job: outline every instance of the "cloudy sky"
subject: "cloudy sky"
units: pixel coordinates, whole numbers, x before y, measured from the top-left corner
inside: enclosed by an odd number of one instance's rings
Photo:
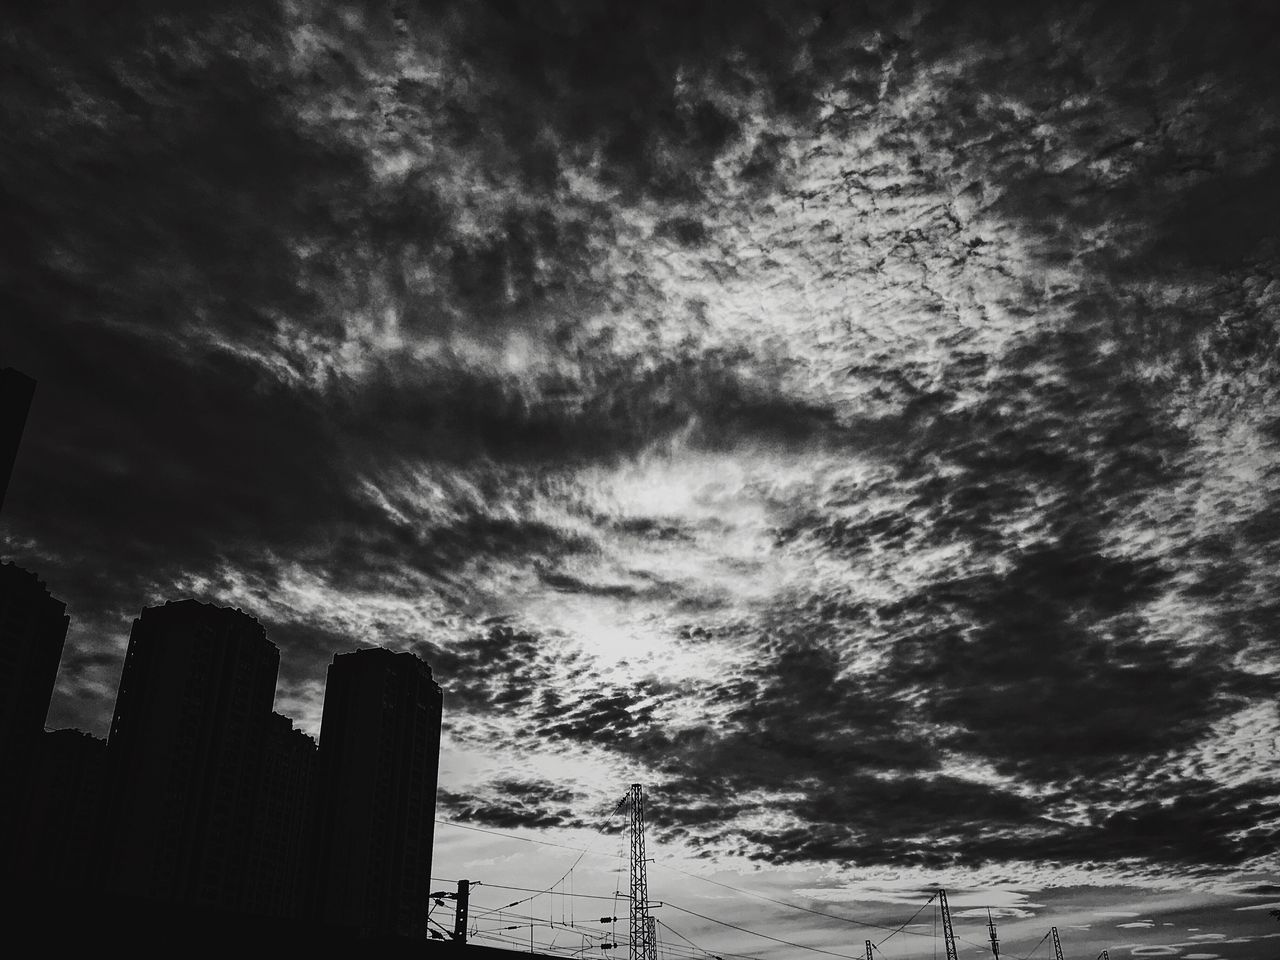
[[[607,957],[568,920],[597,919],[620,882],[617,801],[634,780],[650,790],[651,885],[671,951],[810,956],[706,918],[848,956],[884,939],[945,885],[967,956],[980,956],[990,906],[1010,955],[1051,956],[1044,934],[1057,923],[1068,955],[1268,958],[1280,951],[1280,712],[1280,31],[1268,3],[648,2],[244,2],[179,14],[143,0],[99,6],[62,0],[4,16],[0,167],[0,361],[39,380],[0,530],[4,555],[39,573],[73,618],[48,724],[106,733],[130,622],[142,606],[187,595],[245,609],[283,650],[277,709],[317,733],[331,655],[371,643],[425,656],[447,694],[439,817],[438,875],[478,879],[477,913],[568,877],[557,892],[477,922],[493,936],[531,914],[538,944]],[[880,947],[884,957],[933,956],[934,904]]]

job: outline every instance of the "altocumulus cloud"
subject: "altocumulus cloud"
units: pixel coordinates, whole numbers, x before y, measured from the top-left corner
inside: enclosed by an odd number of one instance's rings
[[[608,790],[525,769],[499,774],[503,757],[560,749],[569,766],[655,781],[655,826],[665,838],[772,862],[929,866],[1017,863],[1216,875],[1259,863],[1280,830],[1275,742],[1280,531],[1277,199],[1277,50],[1262,6],[870,4],[767,3],[603,5],[564,3],[215,4],[181,15],[131,3],[102,18],[71,2],[11,16],[2,44],[18,80],[4,98],[4,359],[41,381],[4,521],[7,553],[45,576],[75,616],[54,718],[102,728],[129,618],[142,604],[183,592],[242,606],[260,616],[284,651],[280,701],[313,728],[330,653],[366,641],[423,652],[450,693],[451,743],[494,763],[441,793],[453,814],[500,827],[586,824]]]

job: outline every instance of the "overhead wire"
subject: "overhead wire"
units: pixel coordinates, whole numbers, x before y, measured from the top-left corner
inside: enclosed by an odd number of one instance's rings
[[[486,834],[512,839],[523,842],[541,845],[557,847],[587,854],[616,858],[620,855],[594,851],[587,848],[577,847],[551,841],[519,836],[519,835],[478,827],[453,821],[436,818],[435,823]]]
[[[537,893],[546,891],[541,891],[537,888],[532,888],[484,882],[484,886],[491,888],[512,890],[520,892],[533,892]],[[573,898],[605,900],[610,901],[616,899],[616,895],[612,896],[587,894],[579,894],[570,892],[559,895]]]
[[[691,878],[782,906],[819,916],[861,926],[897,932],[902,928],[894,928],[888,925],[829,913],[782,900],[695,874],[655,860],[655,865],[682,874]],[[928,936],[929,935],[913,931],[904,931],[909,935]],[[930,902],[926,900],[925,907]]]
[[[931,934],[904,929],[936,898],[936,894],[930,897],[907,921],[895,928],[818,911],[771,897],[688,873],[673,867],[667,868],[718,886],[784,906],[830,918],[891,931],[891,933],[872,947],[879,952],[881,945],[898,933],[927,936]],[[724,920],[707,916],[680,906],[667,900],[666,905],[674,909],[706,921],[735,929],[741,932],[785,945],[852,960],[864,960],[860,957],[853,957],[809,945],[798,943],[758,932]],[[531,891],[533,895],[518,901],[473,915],[471,919],[476,921],[501,922],[505,917],[486,920],[494,914],[504,913],[512,907],[525,903],[554,889],[555,884],[548,888],[541,889],[474,881],[474,885],[490,886],[499,889],[509,889],[521,892]],[[565,927],[579,932],[588,931],[588,935],[604,937],[609,935],[595,931],[592,927],[577,923],[558,923],[528,914],[512,914],[509,918],[526,921],[517,925],[522,929],[529,926],[530,922],[550,928]],[[690,944],[704,956],[733,956],[751,960],[758,960],[754,955],[734,953],[721,950],[714,953],[694,944],[663,921],[657,921]],[[617,898],[626,896],[618,893],[612,897],[601,895],[575,893],[563,895],[579,898],[599,900],[613,900],[616,914]],[[611,940],[621,945],[629,943],[629,938],[619,938],[611,935]],[[985,949],[984,945],[975,943],[962,937],[956,937],[969,945]],[[433,877],[441,882],[450,881]],[[580,862],[581,856],[574,865]]]
[[[936,892],[906,921],[903,924],[881,940],[877,946],[881,945],[886,942],[913,922],[918,915],[937,897]]]
[[[1050,937],[1050,932],[1046,932],[1031,950],[1023,958],[1011,953],[1006,954],[1011,960],[1030,960],[1030,958],[1046,941]]]
[[[873,949],[880,952],[880,946],[899,933],[911,936],[932,937],[931,933],[906,929],[926,907],[936,899],[936,893],[926,900],[907,921],[895,928],[888,925],[830,913],[783,900],[686,871],[666,863],[654,862],[657,866],[712,885],[787,908],[858,926],[891,931]],[[549,887],[540,889],[474,881],[472,885],[483,885],[532,893],[529,897],[473,915],[472,919],[479,920],[495,913],[499,913],[553,891],[555,887],[564,881],[588,854],[625,860],[625,855],[593,850],[594,841],[586,847],[576,847],[551,841],[535,839],[436,818],[435,822],[468,830],[540,845],[550,846],[577,851],[579,856],[565,873]],[[748,934],[785,945],[852,960],[863,959],[763,934],[724,920],[709,917],[667,901],[667,906],[703,920],[735,929]],[[613,914],[617,914],[617,899],[629,899],[628,895],[616,891],[612,897],[561,891],[560,895],[564,897],[615,901]],[[603,826],[597,829],[603,832],[626,800],[625,796],[613,809]],[[752,955],[720,951],[706,956],[733,956],[756,960]],[[957,935],[956,939],[980,949],[987,949],[985,945]],[[579,924],[560,924],[578,930],[585,929]],[[616,936],[611,939],[622,945],[626,938],[620,942]],[[557,926],[552,920],[546,926]]]
[[[727,921],[707,916],[677,905],[668,901],[664,901],[665,906],[710,922],[725,926],[747,934],[789,946],[850,960],[859,960],[859,958],[813,946],[798,943],[758,932]]]
[[[569,876],[587,854],[598,837],[592,837],[592,843],[585,848],[581,848],[578,857],[559,879],[545,889],[535,892],[529,896],[502,907],[494,908],[474,915],[476,919],[498,911],[524,903],[551,892]],[[605,821],[602,827],[597,828],[601,833],[609,826],[625,802],[625,798],[615,804]]]
[[[528,941],[505,932],[512,930],[538,929],[548,927],[558,927],[558,924],[549,924],[545,921],[539,921],[535,917],[533,923],[526,922],[496,929],[477,931],[475,937],[496,938],[518,943],[524,948]],[[671,955],[688,960],[705,960],[713,956],[744,956],[744,960],[751,960],[744,955],[726,954],[712,955],[695,945],[691,949],[677,943],[664,944],[664,950]],[[619,947],[630,946],[629,938],[624,938],[618,943]],[[539,943],[538,946],[547,949],[553,949],[555,945]],[[573,948],[570,952],[579,953],[584,949],[588,949],[593,945],[589,945],[585,948]],[[558,948],[565,951],[570,948]]]

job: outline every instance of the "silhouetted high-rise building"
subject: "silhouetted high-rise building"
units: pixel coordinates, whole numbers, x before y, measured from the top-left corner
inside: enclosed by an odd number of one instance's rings
[[[107,878],[113,892],[242,910],[247,906],[255,807],[280,655],[257,620],[242,612],[185,599],[144,610],[133,625],[118,691],[108,744],[109,772]]]
[[[41,734],[32,766],[23,836],[27,851],[24,875],[27,882],[68,891],[82,892],[102,887],[96,859],[97,843],[102,826],[101,813],[105,767],[106,741],[77,730],[64,729]]]
[[[8,562],[0,563],[0,873],[20,878],[24,871],[21,854],[26,847],[26,802],[31,789],[34,760],[43,729],[69,623],[65,603],[55,598],[35,574]]]
[[[311,834],[317,751],[315,740],[294,727],[289,718],[273,712],[267,731],[262,775],[258,795],[248,877],[249,889],[248,910],[261,915],[289,919],[302,917],[307,845]]]
[[[2,507],[35,388],[35,380],[12,368],[0,369],[0,507]]]
[[[36,575],[9,562],[0,563],[0,763],[13,763],[18,756],[25,756],[42,733],[69,623],[65,603],[53,597]]]
[[[422,936],[426,934],[443,695],[428,665],[416,656],[377,648],[336,655],[328,671],[319,752],[319,781],[314,882],[311,901],[319,920],[367,936]]]

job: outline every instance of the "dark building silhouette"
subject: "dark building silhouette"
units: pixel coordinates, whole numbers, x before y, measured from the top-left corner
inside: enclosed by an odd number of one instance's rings
[[[106,762],[106,741],[78,730],[64,729],[42,733],[35,752],[28,796],[23,841],[27,845],[25,879],[45,889],[52,887],[81,892],[100,888],[101,879],[95,853],[102,824],[101,813]]]
[[[369,649],[335,656],[328,672],[319,751],[319,784],[312,906],[320,922],[365,937],[422,937],[426,935],[443,696],[428,664],[412,654]]]
[[[53,597],[36,575],[10,562],[0,563],[0,757],[10,763],[17,754],[26,755],[42,732],[69,624],[65,603]]]
[[[250,872],[256,798],[274,698],[279,652],[257,620],[242,612],[185,599],[144,610],[134,622],[118,691],[108,744],[109,784],[106,871],[109,888],[120,894],[246,911],[251,905]]]
[[[29,866],[24,854],[30,850],[26,819],[28,797],[31,793],[34,765],[69,624],[65,603],[52,596],[43,582],[33,573],[6,561],[0,564],[0,852],[0,873],[21,879]]]
[[[272,712],[266,733],[262,773],[257,800],[249,870],[248,909],[260,915],[297,920],[303,916],[306,854],[312,828],[313,804],[318,749],[313,738],[294,728],[291,719]]]
[[[35,388],[35,380],[12,368],[0,369],[0,506],[2,508]]]

